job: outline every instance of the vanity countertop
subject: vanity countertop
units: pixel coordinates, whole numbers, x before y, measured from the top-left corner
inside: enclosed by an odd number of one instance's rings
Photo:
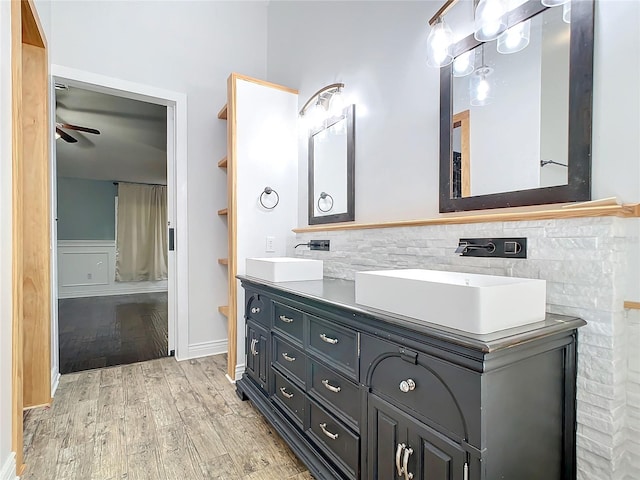
[[[586,322],[580,318],[548,313],[544,321],[483,335],[474,334],[429,323],[360,305],[355,303],[355,281],[325,277],[321,280],[275,283],[248,276],[239,275],[236,277],[244,283],[249,283],[274,292],[309,300],[348,311],[350,313],[366,318],[376,318],[388,323],[482,352],[493,352],[538,339],[584,326]]]

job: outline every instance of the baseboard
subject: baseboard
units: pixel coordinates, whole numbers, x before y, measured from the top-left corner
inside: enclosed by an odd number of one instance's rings
[[[169,291],[166,284],[159,286],[134,287],[130,288],[126,287],[118,289],[119,288],[99,289],[93,290],[81,289],[74,291],[68,291],[63,293],[59,291],[58,296],[59,299],[74,298],[82,298],[102,296],[137,294],[152,293],[160,293]]]
[[[226,353],[228,349],[228,343],[226,339],[222,340],[217,340],[213,341],[196,343],[188,345],[188,351],[186,357],[181,357],[180,360],[184,360]]]
[[[242,364],[238,364],[236,365],[235,376],[235,380],[237,380],[241,379],[245,370],[245,365],[243,362]]]
[[[16,469],[16,464],[15,453],[11,452],[6,459],[2,465],[0,469],[0,480],[17,480]]]
[[[53,367],[51,371],[51,397],[53,398],[57,389],[59,384],[60,374],[57,367]]]

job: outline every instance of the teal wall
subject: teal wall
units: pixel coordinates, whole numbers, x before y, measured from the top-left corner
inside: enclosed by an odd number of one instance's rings
[[[117,192],[117,186],[111,181],[102,181],[62,177],[57,177],[57,214],[58,218],[57,227],[59,240],[115,240],[115,199]]]

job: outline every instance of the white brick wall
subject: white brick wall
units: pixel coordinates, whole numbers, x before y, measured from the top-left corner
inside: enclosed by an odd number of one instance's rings
[[[629,291],[626,284],[637,276],[630,270],[638,266],[629,261],[634,249],[640,249],[638,219],[621,219],[614,216],[578,219],[507,222],[358,230],[297,234],[296,244],[313,239],[331,239],[331,252],[312,252],[299,248],[291,254],[324,260],[325,276],[352,279],[355,271],[391,268],[421,268],[547,279],[547,308],[549,312],[579,316],[589,323],[579,331],[577,439],[578,480],[640,480],[640,323],[637,312],[624,312],[623,300],[640,300],[636,298],[625,298]],[[528,238],[528,259],[463,258],[454,253],[459,238],[520,236]]]

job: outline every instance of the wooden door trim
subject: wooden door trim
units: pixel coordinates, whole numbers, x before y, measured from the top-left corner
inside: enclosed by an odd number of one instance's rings
[[[465,110],[453,115],[453,128],[461,127],[461,193],[462,197],[466,197],[471,196],[470,183],[470,110]]]

